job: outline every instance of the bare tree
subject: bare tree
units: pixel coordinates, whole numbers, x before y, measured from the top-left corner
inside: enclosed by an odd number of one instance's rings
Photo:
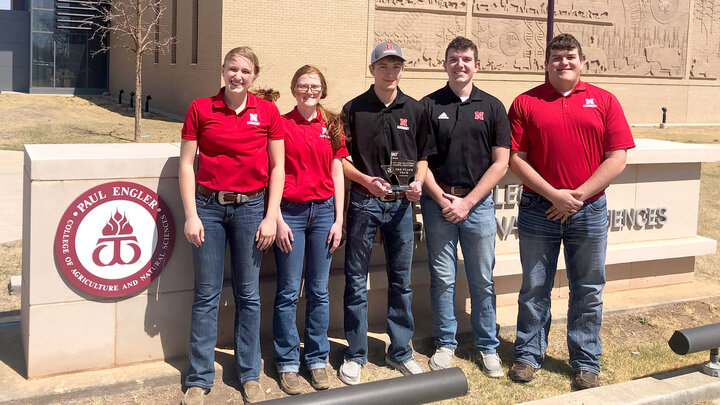
[[[165,53],[171,44],[175,41],[175,37],[169,36],[160,41],[161,19],[167,10],[162,0],[102,0],[98,1],[89,1],[84,4],[92,8],[96,17],[87,19],[86,24],[91,25],[95,30],[94,36],[99,37],[102,45],[96,53],[108,51],[112,48],[127,49],[135,55],[135,89],[134,102],[135,124],[134,136],[135,142],[141,142],[142,94],[142,59],[145,54],[151,52],[158,52]],[[112,42],[107,41],[112,38]]]

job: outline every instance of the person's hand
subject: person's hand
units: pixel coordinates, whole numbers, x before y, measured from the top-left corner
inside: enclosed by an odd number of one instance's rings
[[[548,219],[560,221],[562,223],[579,210],[583,206],[583,202],[579,200],[582,196],[584,192],[566,189],[556,190],[556,191],[550,200],[553,204],[549,209],[545,211]]]
[[[190,243],[196,247],[200,247],[204,241],[204,229],[203,225],[201,221],[197,215],[186,218],[184,229],[184,234],[189,243]]]
[[[376,197],[382,197],[388,194],[391,186],[390,183],[379,177],[373,177],[370,182],[367,188],[370,193]]]
[[[337,249],[341,242],[342,236],[342,224],[338,222],[334,222],[330,229],[326,243],[331,245],[330,246],[329,252],[332,253]]]
[[[443,198],[447,200],[450,204],[443,208],[442,211],[444,218],[448,221],[454,224],[467,219],[470,209],[472,208],[467,201],[463,198],[446,193],[443,193]]]
[[[277,221],[277,232],[275,242],[281,251],[286,254],[292,251],[292,243],[294,239],[292,232],[290,228],[284,221],[280,216]]]
[[[422,191],[423,183],[419,180],[415,180],[409,184],[410,189],[406,193],[406,198],[410,201],[418,201],[422,195]]]
[[[259,226],[257,231],[255,235],[255,240],[257,243],[257,247],[259,250],[263,250],[272,245],[275,239],[277,228],[276,221],[270,219],[265,217]]]

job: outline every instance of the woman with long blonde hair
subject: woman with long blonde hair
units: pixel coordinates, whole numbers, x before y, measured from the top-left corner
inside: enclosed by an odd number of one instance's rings
[[[234,337],[237,373],[242,386],[243,399],[247,402],[264,401],[264,392],[258,382],[261,369],[259,272],[263,253],[275,240],[277,216],[284,182],[284,126],[278,110],[274,103],[256,96],[249,91],[260,71],[256,54],[249,47],[238,47],[227,53],[222,66],[222,75],[225,85],[215,96],[195,100],[188,110],[182,131],[179,171],[179,186],[185,214],[184,234],[192,247],[195,281],[190,337],[190,367],[185,382],[187,389],[183,401],[186,405],[202,404],[214,381],[214,357],[217,338],[217,315],[223,280],[226,245],[229,245],[233,295],[236,307]],[[197,177],[193,169],[198,154]],[[264,203],[267,193],[267,211]]]

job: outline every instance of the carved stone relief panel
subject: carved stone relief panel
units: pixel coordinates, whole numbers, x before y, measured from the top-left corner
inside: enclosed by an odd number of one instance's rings
[[[693,0],[694,5],[692,27],[692,38],[690,46],[690,78],[697,79],[716,79],[720,71],[720,4],[715,0]]]
[[[468,4],[460,1],[424,0],[375,0],[375,19],[374,32],[376,41],[393,40],[409,50],[408,69],[441,69],[446,45],[455,35],[466,35],[477,43],[480,53],[481,70],[489,72],[538,72],[543,70],[546,30],[547,0],[468,0]],[[570,32],[581,42],[587,63],[586,73],[599,75],[684,78],[689,26],[689,0],[556,0],[554,34]],[[697,59],[691,69],[693,77],[716,77],[717,71],[709,66],[717,66],[720,49],[720,5],[716,8],[713,0],[691,0],[697,2],[693,27],[702,25],[708,33],[705,37],[696,36],[694,41],[699,49]],[[704,11],[701,19],[697,11],[701,6]]]
[[[447,44],[454,38],[460,35],[465,35],[466,16],[464,10],[461,15],[431,13],[415,11],[405,11],[375,10],[375,43],[386,41],[394,41],[403,48],[407,68],[441,70],[444,59],[444,54]]]

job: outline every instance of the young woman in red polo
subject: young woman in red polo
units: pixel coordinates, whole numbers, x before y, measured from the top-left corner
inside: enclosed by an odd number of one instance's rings
[[[329,318],[328,282],[332,254],[340,243],[342,235],[344,196],[344,180],[341,159],[349,154],[345,147],[342,119],[340,115],[328,112],[319,102],[327,96],[327,85],[323,74],[315,67],[305,65],[296,71],[291,82],[291,91],[297,102],[296,108],[284,115],[286,128],[285,145],[285,184],[278,223],[278,232],[274,249],[277,269],[277,290],[275,301],[273,323],[274,346],[280,386],[288,395],[300,394],[302,388],[298,378],[300,363],[300,341],[296,323],[296,308],[305,266],[304,284],[306,301],[304,362],[311,375],[311,385],[318,390],[330,388],[326,365],[329,348],[327,333]]]
[[[195,282],[190,338],[190,367],[185,381],[187,388],[183,402],[187,405],[202,404],[214,381],[214,350],[217,338],[217,315],[223,280],[226,245],[229,244],[232,284],[236,309],[234,331],[234,341],[237,372],[243,388],[242,393],[246,402],[264,401],[264,392],[258,383],[261,365],[259,273],[263,251],[274,243],[277,226],[276,222],[284,183],[284,123],[275,104],[248,92],[259,72],[258,58],[249,47],[239,47],[231,50],[225,57],[221,70],[225,85],[215,96],[195,100],[188,110],[182,131],[179,171],[179,185],[185,213],[184,234],[192,246]],[[198,167],[196,176],[194,169],[197,154]],[[265,193],[268,202],[265,210]]]

